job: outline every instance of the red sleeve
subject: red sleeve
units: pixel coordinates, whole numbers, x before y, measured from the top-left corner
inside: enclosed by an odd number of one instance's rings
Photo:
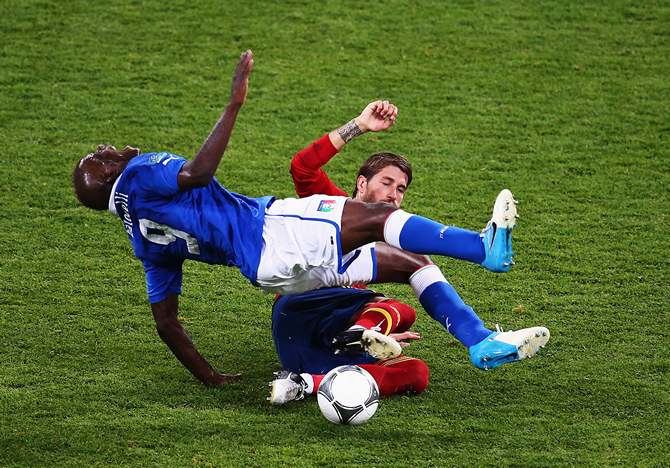
[[[318,194],[344,196],[348,196],[348,194],[336,186],[329,178],[325,172],[320,168],[339,152],[333,145],[327,134],[296,154],[291,163],[291,172],[297,194],[300,198]]]

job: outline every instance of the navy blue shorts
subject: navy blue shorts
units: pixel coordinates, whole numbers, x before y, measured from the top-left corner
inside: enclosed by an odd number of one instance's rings
[[[298,294],[279,296],[273,307],[272,318],[272,332],[279,359],[284,368],[293,372],[305,372],[313,374],[324,374],[335,367],[347,364],[370,364],[379,359],[363,353],[350,355],[335,355],[330,348],[330,343],[335,335],[347,329],[352,316],[370,299],[384,295],[373,291],[352,288],[334,287],[316,290]]]

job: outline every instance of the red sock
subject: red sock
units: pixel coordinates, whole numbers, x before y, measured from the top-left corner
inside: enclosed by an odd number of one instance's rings
[[[380,332],[387,335],[392,332],[402,332],[407,330],[414,322],[416,318],[416,314],[413,308],[407,305],[394,300],[389,300],[368,305],[354,325],[362,326],[367,329],[380,328]],[[401,326],[406,328],[399,329]]]
[[[313,387],[312,394],[316,394],[320,385],[322,381],[325,376],[325,374],[318,375],[312,374],[313,381],[314,385]]]
[[[428,385],[429,369],[427,365],[422,361],[417,359],[401,355],[394,359],[378,361],[376,364],[364,364],[358,366],[369,372],[376,381],[380,391],[380,394],[386,396],[405,393],[411,393],[418,394],[424,391]],[[312,393],[316,394],[325,374],[319,375],[312,374],[314,385]]]
[[[423,361],[413,358],[401,355],[393,359],[380,361],[375,364],[359,365],[372,375],[377,383],[379,388],[380,394],[385,396],[406,393],[412,393],[417,394],[422,392],[427,388],[429,372],[428,366]]]

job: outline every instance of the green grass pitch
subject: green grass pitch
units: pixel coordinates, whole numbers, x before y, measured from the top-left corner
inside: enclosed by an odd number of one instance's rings
[[[0,0],[0,395],[0,466],[14,467],[55,466],[625,466],[658,467],[670,465],[668,453],[670,388],[670,235],[670,4],[666,1],[369,1],[166,1]],[[416,329],[424,337],[406,351],[429,364],[432,380],[423,395],[383,398],[376,416],[361,427],[338,427],[323,419],[314,399],[277,408],[267,404],[268,382],[279,367],[270,334],[271,297],[264,296],[234,270],[191,263],[186,266],[181,317],[200,350],[219,371],[245,374],[244,380],[216,389],[201,386],[177,361],[156,334],[145,291],[143,272],[117,219],[79,207],[69,183],[74,163],[101,143],[193,156],[224,108],[236,59],[247,47],[256,53],[249,93],[217,177],[228,189],[251,195],[293,196],[288,166],[293,154],[326,132],[347,122],[375,98],[389,99],[400,108],[397,124],[385,133],[365,135],[346,147],[326,168],[337,184],[351,191],[359,163],[372,152],[387,150],[406,155],[416,173],[403,209],[476,231],[486,224],[497,192],[507,186],[519,200],[520,220],[514,235],[517,264],[509,274],[495,275],[463,261],[436,259],[448,279],[490,327],[548,326],[553,337],[539,357],[484,373],[470,365],[466,350],[424,313],[407,285],[386,285],[375,288],[419,308]]]

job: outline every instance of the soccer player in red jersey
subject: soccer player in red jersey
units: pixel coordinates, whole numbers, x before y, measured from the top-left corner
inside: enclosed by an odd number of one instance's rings
[[[348,288],[327,288],[277,298],[273,310],[273,336],[280,360],[286,370],[275,373],[275,380],[271,382],[270,403],[279,404],[304,398],[305,394],[315,393],[324,374],[334,367],[346,364],[360,365],[373,375],[379,386],[381,395],[422,392],[428,385],[429,367],[421,360],[398,354],[401,349],[394,340],[419,339],[418,334],[408,331],[417,316],[410,306],[372,292]],[[395,123],[398,112],[396,105],[380,100],[368,104],[360,115],[343,126],[326,134],[295,155],[291,163],[291,172],[296,191],[301,198],[321,194],[337,196],[349,195],[336,185],[322,168],[349,142],[363,133],[384,131]],[[369,157],[359,169],[352,198],[368,203],[383,202],[399,208],[412,179],[412,166],[403,156],[389,152],[378,152]],[[431,279],[439,284],[438,296],[452,311],[446,322],[446,329],[479,320],[473,311],[439,273]],[[458,248],[456,257],[476,262],[481,258],[482,238],[480,234],[450,226],[449,232]],[[435,272],[436,268],[428,257],[413,255],[418,272],[424,271]],[[489,364],[474,356],[473,363],[478,367],[495,367],[499,363]],[[379,242],[367,247],[380,253],[389,247]],[[473,344],[456,335],[466,346]],[[419,297],[421,286],[413,286]]]

